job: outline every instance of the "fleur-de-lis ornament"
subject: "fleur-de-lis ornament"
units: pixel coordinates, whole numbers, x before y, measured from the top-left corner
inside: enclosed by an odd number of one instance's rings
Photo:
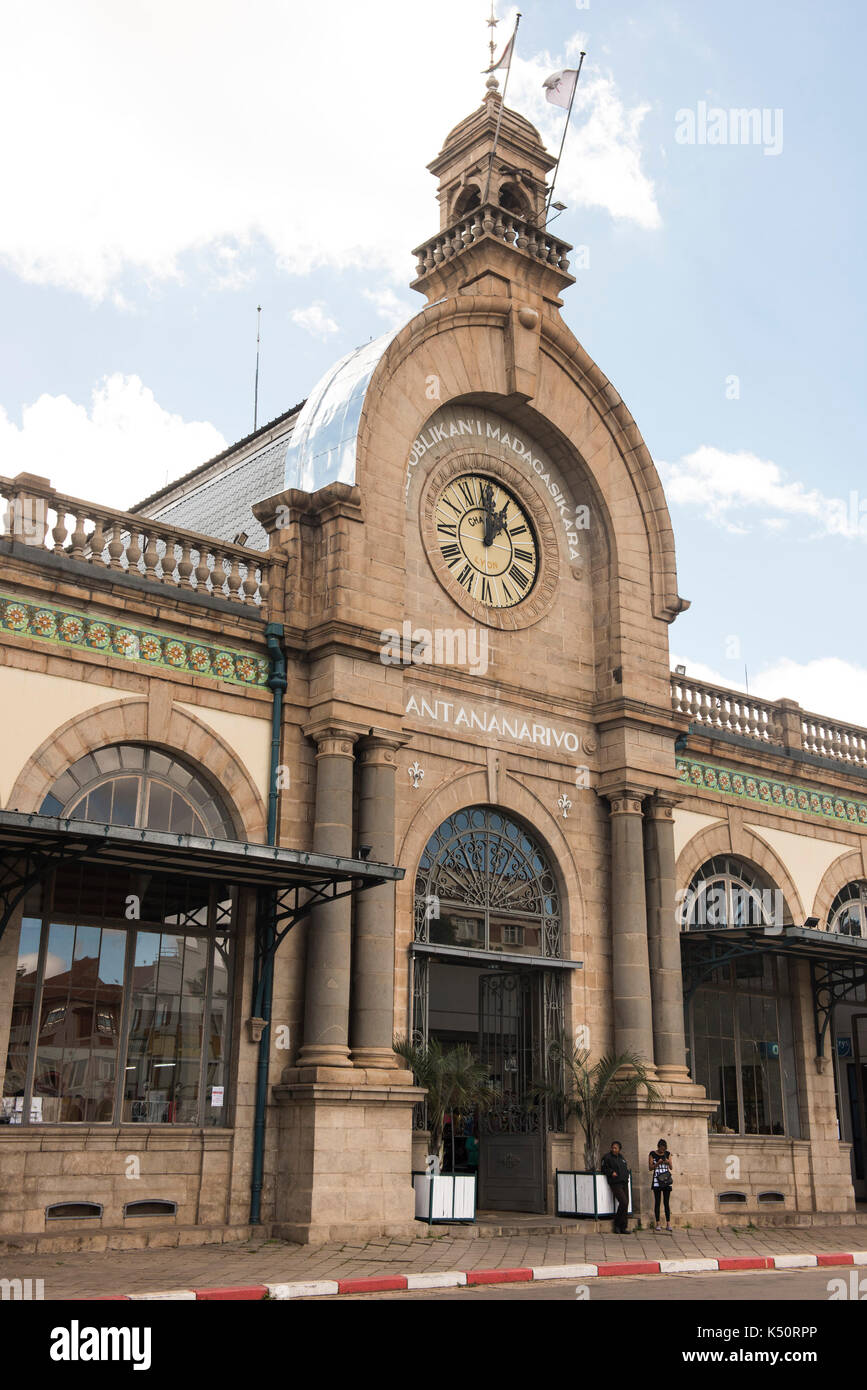
[[[416,759],[408,768],[408,774],[412,782],[413,789],[418,789],[425,774],[423,769]]]

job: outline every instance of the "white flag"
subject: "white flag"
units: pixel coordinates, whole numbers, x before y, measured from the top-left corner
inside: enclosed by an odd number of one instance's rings
[[[485,73],[490,73],[503,68],[509,68],[515,39],[515,34],[513,33],[504,50],[499,60],[486,70]]]
[[[551,103],[568,109],[574,93],[578,74],[578,70],[563,70],[548,77],[543,84],[547,101]]]

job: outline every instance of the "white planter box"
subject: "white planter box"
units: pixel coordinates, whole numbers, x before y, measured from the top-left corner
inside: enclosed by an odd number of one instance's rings
[[[615,1205],[612,1192],[605,1175],[586,1171],[569,1171],[557,1170],[555,1176],[556,1215],[595,1218],[614,1216]],[[628,1179],[628,1214],[632,1215],[632,1186],[630,1173]]]
[[[412,1174],[415,1194],[415,1218],[429,1223],[440,1222],[475,1222],[477,1178],[475,1174],[437,1175],[416,1172]]]

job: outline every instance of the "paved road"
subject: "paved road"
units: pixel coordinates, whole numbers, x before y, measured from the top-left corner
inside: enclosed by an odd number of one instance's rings
[[[338,1301],[400,1300],[405,1301],[576,1301],[576,1287],[586,1288],[588,1302],[635,1301],[688,1301],[727,1302],[830,1301],[830,1293],[840,1285],[829,1285],[833,1279],[844,1279],[847,1297],[851,1289],[849,1268],[837,1268],[783,1271],[720,1272],[704,1274],[625,1277],[596,1277],[579,1284],[574,1280],[500,1286],[475,1286],[458,1289],[385,1293],[344,1296]],[[858,1269],[861,1298],[867,1300],[867,1270]],[[329,1301],[324,1298],[303,1301]]]

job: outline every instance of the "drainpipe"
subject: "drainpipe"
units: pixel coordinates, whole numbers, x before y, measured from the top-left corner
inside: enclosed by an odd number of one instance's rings
[[[254,982],[253,1017],[263,1021],[259,1044],[255,1094],[250,1219],[251,1226],[261,1224],[261,1198],[263,1181],[266,1108],[267,1101],[274,959],[273,955],[274,925],[271,918],[264,934],[265,959],[259,964]],[[283,624],[267,623],[265,632],[270,659],[270,672],[267,683],[273,694],[267,830],[267,844],[276,845],[278,801],[277,770],[280,756],[283,695],[287,686],[286,661],[280,640],[283,634]],[[265,914],[264,893],[260,891],[257,912]]]

